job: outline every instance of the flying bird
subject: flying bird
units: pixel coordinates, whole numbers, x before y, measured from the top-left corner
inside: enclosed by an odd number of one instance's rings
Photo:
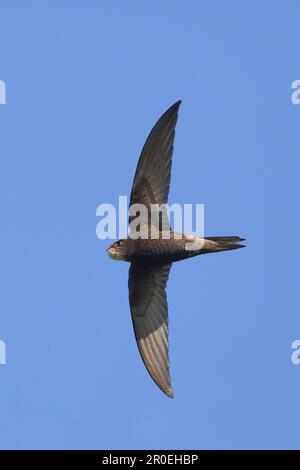
[[[168,223],[168,219],[163,209],[168,200],[171,172],[173,148],[178,111],[181,101],[176,101],[160,118],[151,131],[142,150],[138,163],[131,191],[129,213],[129,225],[136,219],[130,212],[130,208],[137,204],[142,204],[147,208],[147,217],[141,218],[138,229],[140,237],[129,236],[113,243],[107,250],[111,258],[130,262],[128,287],[129,291],[129,301],[134,331],[139,351],[143,361],[151,377],[161,390],[170,398],[174,396],[171,382],[169,366],[168,325],[168,308],[166,292],[166,287],[172,263],[181,260],[199,255],[236,249],[245,246],[239,243],[245,239],[235,236],[197,238],[187,234],[174,232]],[[158,210],[157,205],[162,207],[158,218],[148,216]],[[189,248],[191,242],[199,245],[191,249]]]

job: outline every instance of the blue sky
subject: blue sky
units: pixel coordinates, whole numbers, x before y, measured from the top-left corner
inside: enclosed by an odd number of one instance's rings
[[[0,339],[7,343],[7,365],[0,365],[1,449],[38,449],[195,448],[204,449],[299,448],[299,407],[300,367],[291,363],[291,342],[300,338],[298,245],[299,223],[299,137],[300,105],[291,104],[291,83],[299,78],[299,2],[177,1],[45,1],[1,2],[0,57],[0,79],[7,83],[7,105],[0,105],[1,149],[0,195],[1,227],[1,256]],[[206,235],[240,235],[247,238],[247,249],[195,258],[172,266],[168,287],[170,322],[170,357],[175,399],[170,400],[156,388],[144,369],[135,344],[128,304],[127,281],[128,264],[112,262],[105,253],[109,242],[96,239],[96,206],[103,202],[116,203],[120,194],[129,194],[139,153],[146,137],[159,115],[178,99],[182,99],[175,144],[170,202],[204,203]]]

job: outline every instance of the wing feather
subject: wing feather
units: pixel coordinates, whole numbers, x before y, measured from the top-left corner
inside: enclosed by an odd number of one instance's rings
[[[171,266],[171,263],[168,264],[140,263],[135,262],[131,264],[129,272],[129,300],[134,330],[138,348],[144,363],[149,373],[152,378],[162,391],[170,397],[173,397],[173,393],[169,370],[168,343],[168,309],[166,291],[166,286]]]
[[[168,200],[169,189],[170,185],[172,161],[173,148],[175,133],[175,128],[178,117],[178,111],[181,101],[178,101],[167,110],[156,123],[148,137],[141,153],[134,178],[130,199],[130,207],[134,204],[144,204],[148,210],[148,214],[150,214],[151,204],[166,204]],[[132,216],[129,219],[129,223],[136,217]],[[149,225],[149,219],[145,222]]]

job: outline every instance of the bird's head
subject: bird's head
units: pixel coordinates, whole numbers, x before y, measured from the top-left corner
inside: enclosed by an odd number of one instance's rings
[[[111,258],[117,260],[121,260],[126,261],[127,259],[126,241],[123,239],[121,239],[111,244],[107,250],[108,253]]]

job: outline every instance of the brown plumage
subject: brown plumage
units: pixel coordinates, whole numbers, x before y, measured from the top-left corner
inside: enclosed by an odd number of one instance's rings
[[[178,101],[165,112],[154,126],[145,143],[137,167],[131,192],[130,207],[136,204],[144,204],[147,209],[147,216],[139,225],[140,235],[148,235],[146,239],[140,238],[134,239],[129,237],[113,243],[108,249],[109,255],[115,259],[120,259],[131,262],[128,285],[129,289],[129,301],[135,335],[140,354],[151,377],[163,392],[169,397],[173,397],[169,368],[168,345],[168,309],[166,291],[166,286],[172,262],[178,261],[202,254],[236,249],[245,246],[238,243],[244,239],[236,236],[220,237],[206,237],[202,239],[183,234],[177,237],[170,227],[166,212],[156,219],[159,223],[150,225],[151,204],[167,204],[170,183],[174,137],[179,108],[181,101]],[[191,250],[187,248],[187,243],[200,243],[199,248]],[[129,223],[133,223],[136,216],[130,214]],[[157,239],[149,238],[150,233],[156,233]]]

